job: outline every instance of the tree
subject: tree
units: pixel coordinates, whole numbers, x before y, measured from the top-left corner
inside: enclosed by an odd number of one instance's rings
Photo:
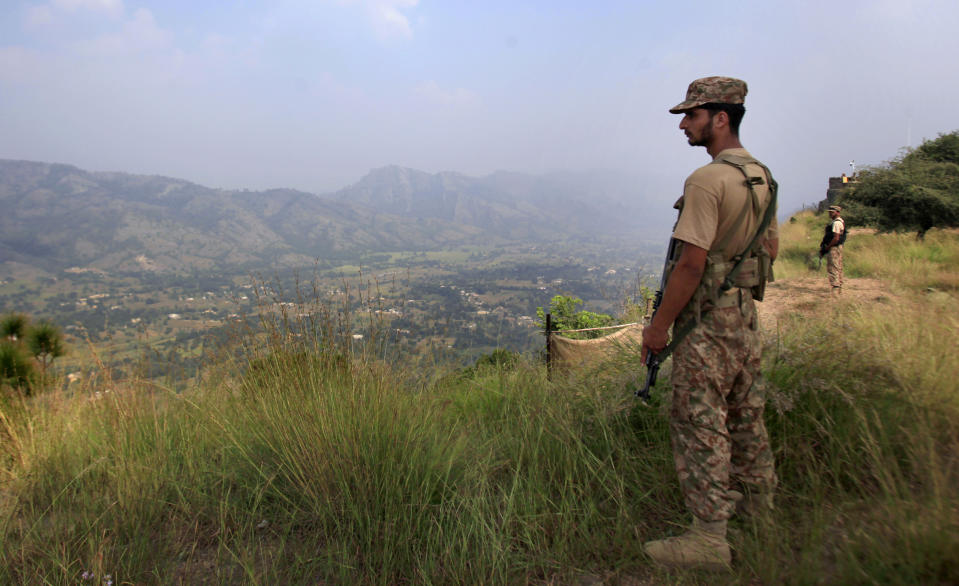
[[[959,130],[928,141],[885,166],[868,169],[861,173],[855,186],[848,190],[842,200],[845,218],[853,225],[874,224],[884,231],[915,230],[920,240],[933,227],[959,227]]]
[[[65,352],[62,333],[57,326],[50,322],[44,321],[29,329],[27,335],[27,345],[31,353],[41,363],[41,372],[45,375],[47,368],[55,358],[62,356]]]
[[[557,295],[552,298],[550,302],[551,325],[553,330],[565,330],[603,327],[613,325],[615,319],[607,314],[602,314],[581,310],[577,311],[577,307],[584,303],[581,299],[570,296]],[[570,337],[592,338],[601,337],[604,332],[597,331],[593,332],[581,332]],[[545,317],[546,311],[540,306],[537,310],[538,322],[541,328],[546,329]]]
[[[24,338],[29,324],[29,318],[25,314],[19,313],[11,313],[0,318],[0,338],[4,338],[12,340],[19,340]]]
[[[959,131],[953,131],[952,133],[946,134],[941,134],[937,139],[924,141],[925,142],[907,155],[905,158],[921,158],[929,161],[959,163]]]
[[[48,321],[43,321],[33,326],[29,317],[21,313],[11,313],[0,317],[0,384],[24,390],[28,396],[37,382],[34,376],[35,364],[31,356],[41,368],[41,384],[48,368],[56,358],[64,355],[66,351],[62,333],[56,325]]]
[[[29,396],[35,367],[21,344],[5,339],[0,341],[0,387],[7,385],[16,389],[23,389]]]

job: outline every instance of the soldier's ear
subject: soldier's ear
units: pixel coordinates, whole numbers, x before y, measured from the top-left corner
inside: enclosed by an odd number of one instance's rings
[[[719,110],[713,118],[714,125],[720,127],[724,126],[728,126],[730,122],[729,117],[727,112]]]

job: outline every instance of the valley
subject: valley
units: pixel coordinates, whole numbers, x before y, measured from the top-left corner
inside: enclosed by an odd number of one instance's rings
[[[371,336],[386,337],[391,352],[407,355],[442,355],[464,364],[498,347],[524,353],[537,352],[543,342],[535,317],[537,307],[547,307],[553,295],[571,295],[583,299],[588,310],[619,315],[627,297],[634,296],[661,262],[659,246],[650,242],[631,251],[621,240],[594,238],[509,246],[462,246],[440,251],[402,251],[362,254],[342,263],[318,260],[311,267],[253,270],[245,273],[195,269],[181,274],[124,271],[115,272],[89,267],[71,267],[55,273],[9,262],[0,285],[0,313],[19,312],[55,322],[64,332],[70,351],[55,366],[63,374],[87,370],[98,362],[134,375],[182,380],[196,376],[207,356],[235,338],[239,327],[256,322],[259,314],[285,310],[301,318],[321,307],[326,311],[349,312],[350,328],[357,344],[366,344]]]

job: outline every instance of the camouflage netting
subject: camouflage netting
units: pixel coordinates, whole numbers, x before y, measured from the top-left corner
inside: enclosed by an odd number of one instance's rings
[[[569,338],[556,334],[549,335],[550,354],[552,366],[558,369],[570,369],[595,365],[608,360],[624,351],[638,352],[641,346],[643,326],[639,324],[634,324],[622,328],[616,332],[600,338],[582,340]]]

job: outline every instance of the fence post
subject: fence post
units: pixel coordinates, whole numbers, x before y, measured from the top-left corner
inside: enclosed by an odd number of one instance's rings
[[[551,318],[551,313],[546,313],[546,358],[547,376],[547,380],[551,380],[551,346],[550,341],[552,327]]]

